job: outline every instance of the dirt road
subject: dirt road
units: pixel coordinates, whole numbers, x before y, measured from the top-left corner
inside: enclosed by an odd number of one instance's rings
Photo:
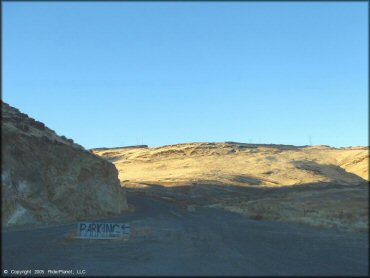
[[[302,226],[275,222],[250,220],[238,214],[212,208],[197,208],[193,211],[166,201],[143,196],[130,192],[127,200],[137,208],[135,212],[118,217],[104,220],[131,223],[131,237],[128,241],[101,240],[97,241],[68,239],[66,235],[76,230],[76,223],[51,227],[3,230],[2,241],[2,274],[7,269],[9,277],[12,270],[56,270],[72,270],[76,276],[78,270],[85,270],[87,275],[232,275],[368,275],[368,235],[354,234],[313,229]]]

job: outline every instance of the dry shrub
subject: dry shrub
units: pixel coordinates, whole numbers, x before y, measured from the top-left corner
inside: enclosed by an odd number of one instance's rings
[[[253,216],[252,215],[252,219],[259,221],[259,220],[263,220],[264,218],[264,216],[260,214],[258,214]]]
[[[128,204],[128,207],[127,212],[132,213],[134,213],[136,211],[136,207],[134,205]]]
[[[71,241],[75,240],[76,233],[71,231],[69,232],[68,233],[64,235],[64,240],[67,241]]]

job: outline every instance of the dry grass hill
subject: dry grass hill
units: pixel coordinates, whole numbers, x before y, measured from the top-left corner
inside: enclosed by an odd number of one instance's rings
[[[144,146],[93,149],[92,152],[114,163],[119,172],[119,179],[124,187],[160,198],[165,198],[182,204],[193,210],[198,206],[209,206],[220,207],[247,215],[251,218],[296,222],[317,227],[354,231],[368,231],[368,215],[369,147],[332,148],[327,146],[304,146],[249,144],[230,142],[223,143],[190,143],[151,148]]]

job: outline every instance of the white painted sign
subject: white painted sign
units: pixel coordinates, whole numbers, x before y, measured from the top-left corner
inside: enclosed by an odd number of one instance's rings
[[[79,222],[77,228],[77,234],[76,238],[89,239],[115,239],[124,237],[128,236],[130,232],[130,228],[129,224],[119,223],[109,223],[87,222]]]

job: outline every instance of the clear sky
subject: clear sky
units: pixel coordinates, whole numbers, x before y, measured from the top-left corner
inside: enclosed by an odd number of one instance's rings
[[[3,100],[45,124],[60,135],[64,135],[87,148],[145,144],[153,146],[186,142],[223,141],[308,145],[310,135],[313,144],[324,144],[337,147],[344,146],[368,145],[368,3],[264,2],[201,2],[168,2],[72,3],[4,2],[3,7]]]

